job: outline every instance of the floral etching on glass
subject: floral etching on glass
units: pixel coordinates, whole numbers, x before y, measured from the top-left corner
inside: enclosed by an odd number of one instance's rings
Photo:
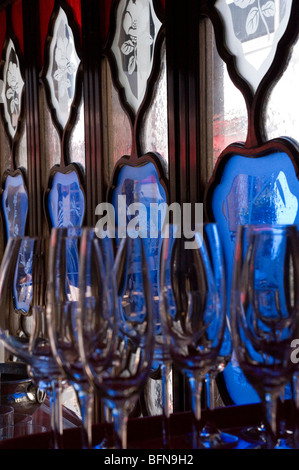
[[[293,4],[293,0],[216,0],[215,7],[223,21],[226,47],[235,58],[234,66],[251,87],[253,92],[257,91],[258,86],[276,58],[277,52],[277,46],[288,28]]]
[[[161,24],[156,15],[152,4],[152,0],[127,0],[124,2],[119,2],[117,13],[117,23],[115,37],[111,48],[116,60],[120,83],[124,88],[127,101],[136,113],[144,97],[148,79],[151,73],[153,61],[154,46]]]
[[[61,7],[55,22],[52,40],[51,41],[49,55],[49,64],[46,76],[47,81],[50,89],[50,93],[52,104],[56,112],[57,119],[60,125],[64,128],[69,118],[71,107],[75,94],[75,87],[77,72],[80,64],[80,60],[76,52],[73,34],[65,13]]]
[[[17,130],[19,118],[21,113],[21,97],[24,85],[20,69],[19,60],[12,40],[9,40],[6,55],[3,72],[2,100],[4,107],[4,114],[10,136],[14,138]]]

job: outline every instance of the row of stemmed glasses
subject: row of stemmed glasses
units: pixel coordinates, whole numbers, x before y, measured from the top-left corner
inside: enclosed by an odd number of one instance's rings
[[[94,406],[94,391],[86,376],[80,356],[78,344],[77,322],[79,293],[78,286],[80,244],[82,228],[54,228],[51,233],[48,266],[47,291],[47,323],[51,348],[58,364],[77,394],[82,420],[82,448],[90,448],[92,444],[92,429]]]
[[[246,226],[239,227],[237,234],[232,283],[231,302],[232,337],[237,360],[246,377],[256,390],[263,404],[265,411],[265,417],[263,423],[266,437],[264,446],[268,448],[288,448],[288,442],[281,447],[279,431],[277,411],[278,398],[283,395],[287,383],[292,381],[292,376],[297,375],[296,366],[291,359],[293,341],[298,338],[298,330],[299,298],[298,294],[299,270],[298,247],[299,238],[298,227],[290,225],[284,226],[268,226]]]
[[[160,278],[161,306],[160,314],[163,328],[163,348],[167,355],[187,376],[191,391],[191,401],[195,419],[192,436],[192,446],[196,448],[214,448],[234,446],[239,441],[236,437],[218,430],[213,423],[201,423],[201,389],[203,380],[208,385],[225,366],[231,354],[231,339],[240,366],[261,397],[266,411],[267,447],[279,447],[276,426],[276,402],[295,371],[295,365],[290,361],[291,341],[298,336],[298,262],[296,254],[298,231],[294,226],[276,227],[241,227],[238,232],[232,284],[231,303],[232,334],[227,316],[225,268],[219,235],[216,224],[205,224],[190,233],[182,232],[182,226],[170,225],[168,234],[163,243]],[[103,241],[93,231],[84,230],[81,239],[80,256],[79,299],[76,308],[76,326],[78,330],[78,348],[88,381],[97,391],[103,401],[112,412],[117,439],[116,447],[127,447],[126,424],[128,414],[149,374],[155,348],[152,294],[148,269],[148,256],[141,238],[121,240],[112,270]]]
[[[45,267],[46,240],[40,238],[22,237],[9,239],[2,261],[0,271],[0,310],[6,314],[1,315],[0,338],[6,349],[10,354],[28,365],[28,374],[40,389],[48,393],[50,403],[52,439],[51,447],[60,448],[62,444],[61,390],[65,377],[53,356],[47,332],[45,309],[45,292],[44,288],[46,275]],[[16,309],[20,304],[27,316],[31,318],[26,336],[19,336],[11,326]],[[18,309],[19,314],[23,313]]]
[[[201,224],[188,232],[183,224],[170,224],[166,228],[162,250],[160,279],[161,317],[165,337],[172,360],[187,377],[191,392],[191,405],[194,417],[194,422],[192,434],[192,448],[215,448],[235,446],[238,441],[237,437],[221,432],[211,423],[203,423],[201,413],[201,397],[202,385],[204,381],[208,384],[224,367],[229,359],[231,351],[231,341],[227,323],[226,308],[226,296],[225,269],[222,248],[216,224]]]
[[[60,384],[62,375],[73,385],[78,394],[83,420],[83,447],[91,447],[91,414],[94,389],[112,413],[117,438],[116,446],[127,447],[126,424],[128,414],[148,376],[152,364],[153,354],[157,357],[156,319],[153,315],[153,299],[148,264],[148,255],[141,239],[126,238],[120,242],[114,262],[109,238],[103,238],[92,229],[53,229],[50,239],[46,295],[33,302],[33,311],[39,314],[30,343],[35,347],[29,347],[31,358],[42,357],[44,362],[43,367],[31,368],[36,374],[46,370],[51,385]],[[170,358],[186,372],[192,391],[192,400],[197,426],[194,436],[194,446],[217,447],[234,443],[236,438],[214,430],[200,427],[201,382],[209,373],[213,376],[224,364],[223,359],[230,354],[221,352],[226,324],[225,305],[225,289],[222,254],[216,226],[209,224],[195,234],[191,250],[189,237],[177,238],[172,231],[164,246],[160,276],[162,297],[161,317],[163,325],[163,334],[159,336],[162,363],[165,371],[169,365]],[[37,284],[35,275],[31,278],[31,290],[44,285],[45,271]],[[49,357],[60,371],[54,380]],[[18,355],[32,365],[18,349]],[[4,336],[9,347],[11,336]],[[47,304],[47,323],[43,318]],[[59,403],[59,394],[54,403]],[[61,391],[56,387],[53,392]]]
[[[25,339],[13,335],[7,325],[9,315],[2,319],[0,337],[7,350],[27,364],[31,375],[38,385],[49,393],[52,412],[53,448],[63,447],[62,432],[61,395],[62,381],[66,380],[73,385],[78,394],[83,421],[82,447],[88,448],[92,446],[91,420],[94,391],[112,412],[116,438],[115,447],[127,447],[126,428],[127,414],[138,398],[151,369],[154,346],[154,326],[151,285],[147,267],[147,258],[141,239],[125,239],[120,245],[114,262],[110,239],[101,237],[92,229],[73,229],[52,229],[49,247],[49,258],[45,259],[45,239],[25,237],[13,239],[8,243],[1,266],[0,279],[0,302],[2,311],[9,312],[16,296],[26,302],[32,316],[32,328]]]
[[[120,242],[115,262],[107,238],[102,238],[91,229],[84,229],[78,234],[54,229],[50,239],[47,287],[45,294],[45,253],[44,240],[25,238],[10,240],[1,265],[0,280],[0,302],[5,311],[12,309],[15,297],[31,305],[34,321],[30,339],[22,339],[10,334],[4,317],[1,323],[0,335],[8,351],[27,363],[36,381],[50,391],[53,397],[58,391],[58,399],[51,402],[58,405],[62,379],[67,378],[78,392],[85,422],[83,446],[91,447],[90,413],[94,389],[112,412],[116,435],[116,447],[127,447],[126,424],[129,410],[137,399],[150,371],[154,352],[154,323],[152,303],[153,299],[145,249],[141,239],[126,238]],[[188,234],[182,231],[182,226],[171,225],[163,243],[160,278],[160,312],[166,349],[174,363],[186,374],[191,388],[191,401],[195,419],[192,437],[192,447],[207,448],[236,445],[236,438],[207,425],[203,426],[201,418],[201,391],[203,379],[207,382],[222,370],[230,353],[226,347],[232,338],[235,354],[247,378],[256,388],[265,404],[268,448],[276,445],[276,400],[296,370],[290,359],[292,340],[298,336],[298,263],[296,252],[298,233],[296,227],[241,227],[238,232],[232,285],[231,306],[232,335],[227,335],[226,298],[223,255],[216,224],[205,224]],[[61,433],[56,421],[54,436]],[[61,413],[55,410],[54,414],[61,423]],[[45,305],[47,305],[47,323],[45,319]],[[60,446],[56,439],[54,446]]]
[[[117,448],[127,449],[127,426],[128,414],[138,399],[151,370],[154,350],[154,321],[152,304],[153,298],[145,248],[141,238],[132,238],[128,237],[122,240],[118,249],[112,272],[110,277],[111,283],[107,285],[107,276],[103,267],[99,269],[94,269],[94,261],[101,263],[101,254],[99,250],[97,237],[89,237],[89,232],[83,231],[81,246],[79,303],[80,307],[79,324],[79,346],[82,359],[89,379],[94,385],[102,400],[112,412]],[[95,309],[94,302],[99,303]],[[97,278],[93,279],[96,271]]]

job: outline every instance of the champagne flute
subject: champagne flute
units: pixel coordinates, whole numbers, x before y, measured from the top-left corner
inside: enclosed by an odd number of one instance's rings
[[[283,394],[285,387],[290,380],[294,371],[294,365],[291,360],[291,343],[298,335],[298,298],[299,262],[297,253],[298,241],[298,234],[295,226],[265,226],[242,226],[238,228],[236,242],[231,295],[231,317],[233,345],[238,362],[248,380],[256,390],[262,401],[265,411],[264,423],[266,436],[265,447],[270,448],[279,447],[278,443],[279,435],[277,423],[277,403],[279,396]]]
[[[98,295],[93,292],[92,273],[97,273],[101,276],[101,261],[97,270],[92,266],[95,259],[100,260],[102,254],[94,252],[94,242],[83,230],[80,258],[80,338],[81,354],[88,376],[98,391],[103,401],[112,411],[116,440],[116,448],[127,449],[127,423],[129,411],[136,402],[149,375],[152,364],[154,345],[154,322],[152,312],[152,293],[146,260],[146,255],[141,238],[127,238],[122,240],[118,249],[111,280],[111,286],[107,286],[106,279],[101,279],[102,287]],[[107,344],[108,337],[114,340]],[[97,301],[98,307],[94,308]],[[87,318],[93,319],[87,322]]]
[[[62,427],[60,394],[62,375],[51,353],[49,343],[46,334],[44,317],[45,311],[45,255],[47,241],[40,237],[17,237],[9,239],[5,250],[0,269],[0,309],[7,314],[1,316],[0,337],[5,347],[12,355],[17,357],[27,364],[29,374],[40,388],[47,390],[50,397],[51,414],[52,444],[55,449],[61,447],[62,437]],[[31,323],[25,337],[20,337],[12,327],[14,314],[25,315]]]
[[[194,416],[194,423],[192,435],[192,443],[194,448],[210,448],[210,441],[202,435],[201,408],[201,397],[202,383],[207,373],[213,370],[222,344],[226,319],[226,301],[223,253],[216,224],[207,224],[197,225],[193,231],[187,231],[183,224],[169,224],[164,234],[160,280],[161,314],[162,325],[172,360],[187,377],[191,391],[191,403]]]

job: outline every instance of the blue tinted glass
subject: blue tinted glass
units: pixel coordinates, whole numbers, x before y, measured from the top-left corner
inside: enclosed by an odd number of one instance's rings
[[[48,209],[51,221],[53,227],[79,227],[82,225],[85,208],[85,203],[84,196],[79,183],[78,176],[75,171],[65,174],[57,172],[53,178],[52,187],[49,193],[48,202]]]
[[[154,296],[154,303],[157,322],[157,333],[160,333],[159,308],[159,273],[161,242],[161,230],[165,215],[165,205],[167,202],[165,191],[159,180],[159,177],[155,166],[150,162],[142,166],[137,167],[125,166],[120,170],[118,181],[113,193],[112,199],[112,203],[115,209],[116,224],[118,228],[125,223],[128,233],[131,227],[139,227],[142,232],[147,252],[147,256]],[[136,275],[133,264],[131,269],[132,283]],[[133,204],[141,202],[140,206]]]
[[[18,174],[14,176],[8,175],[5,182],[5,186],[2,197],[2,204],[5,222],[7,239],[14,237],[23,236],[25,232],[26,221],[28,212],[28,199],[23,178],[21,174]],[[31,266],[30,257],[26,256],[26,253],[22,246],[20,250],[19,263],[19,269],[15,276],[13,289],[14,295],[14,305],[16,309],[21,310],[25,313],[28,313],[31,293],[30,274]]]
[[[237,226],[247,224],[297,224],[299,220],[298,204],[299,198],[299,184],[292,161],[286,153],[278,152],[263,157],[255,158],[249,158],[238,155],[233,155],[226,164],[220,183],[216,188],[213,195],[212,206],[215,219],[218,224],[225,252],[227,265],[228,297],[229,297],[233,259],[234,245]],[[236,404],[251,403],[259,401],[257,394],[247,381],[237,363],[233,353],[231,361],[224,371],[224,377],[228,391],[232,399]]]
[[[5,220],[7,240],[11,237],[22,236],[24,235],[28,209],[28,199],[22,175],[20,174],[14,176],[9,175],[5,182],[5,187],[2,198],[2,204]]]

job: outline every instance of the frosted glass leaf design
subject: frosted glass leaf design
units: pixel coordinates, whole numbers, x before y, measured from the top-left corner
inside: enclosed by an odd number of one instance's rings
[[[49,62],[46,77],[49,86],[51,99],[52,104],[56,112],[56,116],[59,123],[64,130],[70,116],[70,112],[75,93],[76,78],[78,70],[80,64],[80,60],[76,52],[73,34],[68,22],[65,12],[60,8],[55,22],[54,29],[49,52]]]
[[[19,60],[12,40],[9,40],[7,48],[3,72],[3,79],[1,99],[0,99],[3,103],[5,120],[7,124],[8,131],[12,139],[14,138],[18,127],[18,123],[21,112],[21,98],[24,85],[20,69]]]
[[[124,89],[126,100],[136,114],[146,92],[147,82],[152,70],[154,49],[155,43],[161,24],[156,15],[153,7],[152,0],[127,0],[125,1],[120,1],[117,9],[116,24],[116,30],[111,49],[116,61],[118,72],[118,78],[120,83]]]
[[[238,72],[249,85],[254,93],[255,93],[260,83],[272,64],[275,57],[278,43],[286,31],[289,21],[293,0],[216,0],[215,7],[223,21],[225,29],[225,42],[226,46],[232,55],[235,56],[235,65]]]

